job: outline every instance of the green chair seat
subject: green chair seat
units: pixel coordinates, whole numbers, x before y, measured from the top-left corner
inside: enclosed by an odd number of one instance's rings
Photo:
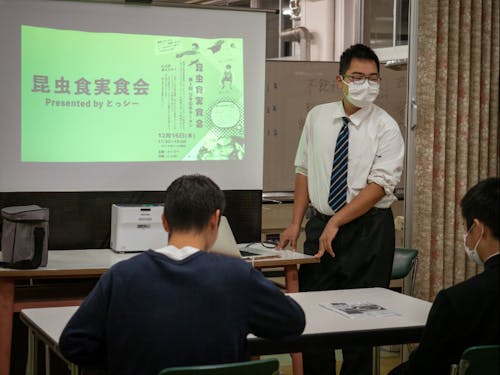
[[[175,367],[163,369],[158,375],[272,375],[277,374],[279,367],[279,361],[273,358],[260,360],[225,364],[197,366]]]
[[[499,364],[500,362],[500,345],[486,345],[482,346],[474,346],[467,349],[462,354],[458,367],[456,365],[452,365],[451,374],[466,375],[498,375],[500,368]]]

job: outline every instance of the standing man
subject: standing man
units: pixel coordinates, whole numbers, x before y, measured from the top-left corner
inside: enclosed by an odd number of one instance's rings
[[[388,287],[390,279],[395,243],[393,218],[390,206],[396,200],[393,191],[400,179],[404,157],[404,144],[398,125],[392,117],[373,103],[379,92],[380,79],[378,57],[369,47],[358,44],[347,49],[341,56],[337,86],[343,93],[342,101],[318,105],[308,113],[299,144],[295,161],[296,173],[293,218],[289,227],[282,233],[278,247],[283,248],[289,244],[296,249],[301,223],[310,202],[312,206],[306,228],[305,253],[321,258],[321,263],[301,266],[299,273],[300,291],[311,291],[371,287]],[[343,348],[343,362],[341,375],[363,374],[372,374],[372,352],[370,347]],[[321,351],[303,353],[305,375],[326,375],[335,374],[335,355],[332,347]]]
[[[276,339],[302,333],[305,325],[305,316],[300,306],[291,298],[286,296],[257,270],[243,260],[206,252],[213,246],[217,237],[221,213],[225,206],[224,194],[208,176],[192,175],[177,178],[166,191],[163,221],[164,228],[169,234],[169,245],[157,250],[150,250],[113,266],[101,278],[93,290],[75,313],[61,334],[59,345],[62,354],[72,362],[85,368],[106,370],[108,374],[129,374],[156,375],[165,367],[227,363],[248,360],[246,336],[249,332],[261,337]]]

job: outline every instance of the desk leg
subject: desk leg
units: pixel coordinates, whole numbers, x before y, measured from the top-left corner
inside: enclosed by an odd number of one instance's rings
[[[302,353],[298,352],[300,353],[291,353],[292,361],[292,363],[293,375],[303,375],[303,370]]]
[[[372,374],[376,375],[380,375],[380,361],[381,347],[379,346],[373,348],[373,365]]]
[[[37,375],[37,344],[38,342],[32,329],[28,327],[28,352],[26,368],[25,375]]]
[[[50,375],[50,368],[51,370],[50,361],[50,349],[48,345],[46,343],[45,346],[45,375]]]
[[[288,266],[284,266],[285,276],[285,281],[286,291],[289,293],[294,293],[299,292],[298,271],[297,265],[286,265]]]
[[[79,368],[78,366],[74,364],[70,364],[69,366],[70,374],[73,375],[79,375]]]
[[[285,273],[286,292],[291,293],[299,292],[298,271],[297,265],[290,265],[284,267]],[[293,375],[303,375],[302,353],[291,353],[292,361]]]
[[[0,277],[0,375],[8,375],[10,370],[10,363],[11,347],[13,323],[14,286],[14,280],[10,278],[6,278]]]

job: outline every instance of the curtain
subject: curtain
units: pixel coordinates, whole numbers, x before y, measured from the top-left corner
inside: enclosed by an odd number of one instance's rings
[[[417,82],[417,126],[415,136],[415,158],[413,228],[413,246],[419,250],[419,260],[415,293],[419,298],[432,300],[440,290],[467,279],[481,271],[465,255],[463,248],[463,235],[465,228],[460,209],[460,200],[469,188],[482,179],[499,174],[499,48],[499,0],[421,0],[419,4]]]

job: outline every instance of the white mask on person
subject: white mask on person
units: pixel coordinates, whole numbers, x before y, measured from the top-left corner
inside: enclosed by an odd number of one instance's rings
[[[469,230],[463,235],[464,247],[466,253],[469,259],[470,259],[476,263],[478,265],[483,267],[484,263],[479,256],[477,252],[477,249],[480,242],[484,233],[484,228],[482,225],[481,229],[481,233],[480,237],[477,241],[473,249],[471,249],[467,246],[466,241],[469,234],[472,228],[475,224],[473,224]]]
[[[343,81],[348,87],[348,92],[346,98],[350,103],[359,108],[362,108],[367,106],[375,101],[379,93],[380,85],[379,83],[368,83],[368,80],[364,80],[366,81],[361,84],[353,83],[354,82],[349,83],[343,80]]]

